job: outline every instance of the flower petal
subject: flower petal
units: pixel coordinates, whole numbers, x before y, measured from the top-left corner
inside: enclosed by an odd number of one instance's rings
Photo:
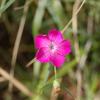
[[[49,62],[50,54],[49,50],[47,49],[49,48],[43,47],[39,49],[36,54],[36,59],[41,62],[45,62],[43,63],[48,62]]]
[[[65,40],[63,41],[59,44],[59,48],[57,52],[62,55],[65,56],[65,55],[70,53],[71,51],[71,44],[69,40]]]
[[[57,29],[53,29],[48,32],[48,36],[51,41],[54,41],[58,43],[59,42],[63,41],[63,37],[60,31],[56,30]]]
[[[65,61],[65,57],[61,55],[57,54],[56,55],[52,55],[50,58],[50,61],[55,67],[60,68],[64,62]]]
[[[36,36],[34,40],[35,46],[36,48],[47,47],[50,43],[50,39],[49,41],[48,36],[44,35],[39,35],[37,36]]]

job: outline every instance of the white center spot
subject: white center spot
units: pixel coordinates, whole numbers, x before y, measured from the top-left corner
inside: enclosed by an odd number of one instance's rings
[[[57,49],[57,45],[56,44],[52,42],[49,47],[52,52],[54,53]]]

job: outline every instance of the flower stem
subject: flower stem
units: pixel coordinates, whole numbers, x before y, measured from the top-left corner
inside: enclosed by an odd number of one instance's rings
[[[70,20],[68,23],[69,24],[66,24],[64,28],[63,28],[61,32],[63,33],[61,34],[63,34],[72,22],[73,17],[77,15],[83,6],[86,0],[83,0],[83,1],[80,6],[76,11],[74,15]]]
[[[54,67],[55,79],[56,81],[57,78],[56,73],[57,75],[56,67]]]

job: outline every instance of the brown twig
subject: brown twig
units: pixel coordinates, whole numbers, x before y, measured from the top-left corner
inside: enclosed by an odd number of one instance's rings
[[[82,87],[82,76],[81,69],[78,67],[76,74],[77,80],[77,91],[76,100],[81,100],[81,99],[82,89],[81,91]]]
[[[11,64],[11,68],[10,75],[13,76],[14,76],[14,71],[17,57],[17,53],[18,53],[19,46],[21,39],[24,27],[26,19],[26,18],[28,11],[29,6],[32,1],[33,0],[26,0],[26,2],[24,6],[23,15],[21,19],[21,20],[18,31],[17,35],[14,46],[12,57]],[[9,91],[13,90],[12,89],[12,85],[13,84],[9,83]]]
[[[36,59],[35,58],[31,60],[31,62],[30,60],[26,66],[27,67],[28,67],[35,62]]]
[[[3,77],[0,77],[0,82],[3,82],[7,80]]]
[[[50,98],[50,100],[57,100],[57,98],[61,90],[61,88],[60,87],[54,88],[53,86]]]
[[[2,69],[0,65],[0,73],[2,76],[3,78],[4,76],[4,79],[8,80],[17,88],[23,93],[27,95],[28,96],[32,96],[32,93],[25,87],[27,86],[25,86],[20,82],[16,79],[8,74],[8,72],[7,72],[3,69]]]
[[[81,72],[83,69],[85,65],[87,57],[91,47],[92,43],[90,39],[86,42],[84,49],[84,52],[82,56],[79,56],[78,63],[77,76],[77,98],[75,99],[80,100],[81,98],[82,90],[81,92],[82,86],[82,72]],[[93,18],[92,17],[88,17],[88,21],[87,30],[88,34],[92,33],[93,29]],[[77,51],[79,50],[78,48]],[[76,37],[77,37],[77,36],[76,35]],[[77,42],[78,42],[78,41],[77,40]]]
[[[74,39],[74,42],[75,54],[78,62],[80,57],[79,50],[79,45],[77,35],[78,27],[76,26],[78,26],[77,22],[78,24],[77,19],[77,15],[75,15],[75,13],[77,10],[79,6],[80,2],[80,0],[76,0],[74,5],[73,8],[73,12],[72,17],[73,15],[72,19],[73,17],[72,22],[72,26]]]
[[[81,89],[80,91],[82,82],[82,76],[81,72],[83,69],[86,63],[86,60],[89,52],[92,45],[92,41],[89,39],[86,43],[84,47],[84,52],[82,56],[80,58],[78,65],[78,71],[76,72],[78,72],[77,76],[79,85],[77,89],[78,90],[80,95],[81,95],[80,92],[81,94]],[[88,21],[87,26],[87,31],[89,35],[93,33],[93,16],[88,16],[88,20],[87,23]],[[79,100],[80,100],[80,99],[78,96]],[[80,88],[79,89],[79,87],[80,87]]]
[[[61,91],[60,82],[61,84],[61,79],[57,80],[59,79],[55,79],[53,82],[53,85],[51,93],[50,100],[57,100],[58,97]],[[55,71],[55,73],[56,73],[56,72]]]
[[[76,0],[74,5],[73,8],[73,14],[71,15],[73,15],[72,19],[73,17],[72,21],[72,25],[74,40],[74,44],[75,52],[75,56],[77,60],[78,64],[80,59],[79,45],[77,36],[78,28],[77,15],[75,15],[75,13],[77,10],[81,1],[80,0]],[[82,81],[81,72],[79,68],[79,66],[76,73],[77,73],[77,95],[76,99],[78,100],[82,99],[80,98],[81,96],[81,85]]]
[[[82,4],[80,6],[75,13],[74,16],[72,16],[72,17],[68,23],[69,24],[66,24],[64,28],[63,28],[61,32],[64,33],[72,22],[73,17],[76,16],[79,12],[83,6],[86,0],[83,0]]]

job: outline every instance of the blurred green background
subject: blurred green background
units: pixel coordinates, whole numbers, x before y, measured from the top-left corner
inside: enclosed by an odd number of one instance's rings
[[[32,97],[26,95],[15,87],[13,88],[11,93],[9,93],[8,85],[8,81],[0,79],[0,100],[53,100],[51,95],[53,88],[52,86],[54,78],[54,73],[53,66],[49,64],[43,64],[36,62],[28,68],[25,67],[30,60],[34,58],[36,51],[34,47],[34,36],[42,33],[47,34],[49,29],[56,28],[62,30],[72,17],[79,6],[82,2],[82,0],[0,0],[0,67],[9,73],[12,70],[11,65],[11,61],[13,53],[13,49],[15,45],[15,40],[18,34],[19,27],[21,29],[20,32],[22,33],[21,40],[19,46],[16,63],[14,71],[14,77],[16,78],[25,86],[32,92]],[[57,96],[56,100],[76,100],[90,100],[100,100],[100,50],[99,52],[100,46],[100,0],[86,0],[85,4],[80,11],[77,16],[74,17],[72,23],[63,34],[65,39],[71,39],[72,50],[71,54],[67,56],[67,60],[61,68],[57,70],[57,76],[59,80],[59,84],[61,85],[60,89],[61,89]],[[1,74],[0,78],[4,78]],[[23,24],[21,28],[21,23]]]

